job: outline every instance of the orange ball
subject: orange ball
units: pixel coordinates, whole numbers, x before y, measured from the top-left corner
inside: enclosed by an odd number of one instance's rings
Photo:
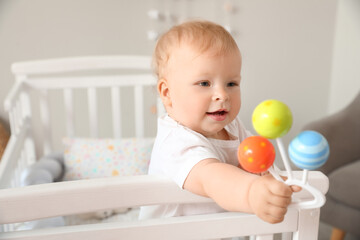
[[[243,169],[249,172],[254,173],[260,173],[265,171],[274,164],[275,156],[275,149],[273,145],[270,141],[265,138],[261,136],[252,136],[247,138],[239,145],[238,150],[238,159],[240,164]]]

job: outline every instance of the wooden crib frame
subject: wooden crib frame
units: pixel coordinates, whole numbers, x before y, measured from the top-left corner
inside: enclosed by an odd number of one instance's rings
[[[29,90],[34,89],[40,94],[40,117],[44,133],[43,154],[53,152],[51,122],[49,114],[48,89],[62,89],[64,96],[65,116],[67,136],[75,136],[73,97],[73,89],[80,88],[87,89],[88,96],[90,137],[98,137],[97,96],[97,88],[106,87],[111,89],[113,128],[114,138],[121,138],[120,87],[131,85],[134,89],[136,137],[144,137],[144,127],[143,86],[156,85],[156,80],[150,72],[150,56],[95,56],[14,63],[12,67],[16,80],[5,101],[5,107],[9,114],[11,129],[11,136],[0,165],[0,235],[0,239],[48,240],[55,239],[85,239],[90,240],[105,239],[212,239],[239,236],[253,236],[258,240],[272,240],[275,233],[283,233],[283,239],[309,240],[317,239],[319,224],[320,209],[311,209],[307,210],[289,209],[284,221],[278,224],[269,224],[252,215],[232,212],[127,222],[119,222],[17,231],[12,231],[14,223],[23,222],[50,217],[123,207],[136,207],[150,204],[211,202],[211,199],[198,196],[178,188],[176,184],[170,180],[159,176],[142,176],[120,177],[62,182],[20,187],[20,175],[22,170],[36,161],[35,143],[32,130],[33,115],[30,103]],[[70,75],[71,73],[88,70],[112,70],[114,69],[146,70],[146,73],[89,76]],[[309,172],[309,182],[325,194],[328,189],[328,178],[318,171]],[[305,192],[293,194],[296,199],[309,199],[310,195]],[[158,113],[162,114],[162,105],[158,100]],[[57,73],[67,73],[67,76],[53,77]],[[294,171],[294,175],[300,177],[300,171]]]

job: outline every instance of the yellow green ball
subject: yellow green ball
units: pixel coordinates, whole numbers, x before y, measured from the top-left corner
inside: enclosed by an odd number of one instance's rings
[[[286,134],[290,130],[293,121],[292,114],[290,110],[287,105],[280,101],[271,99],[272,100],[266,100],[260,103],[255,109],[252,116],[252,120],[254,128],[258,134],[264,137],[272,139],[278,138]]]

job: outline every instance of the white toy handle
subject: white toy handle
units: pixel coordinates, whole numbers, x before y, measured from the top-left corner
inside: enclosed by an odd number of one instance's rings
[[[276,141],[285,167],[288,175],[288,179],[285,182],[288,185],[296,185],[301,187],[306,190],[311,194],[312,194],[314,198],[313,200],[298,202],[294,202],[290,204],[290,207],[292,207],[304,209],[309,209],[318,208],[324,205],[326,200],[325,196],[317,189],[311,186],[307,183],[307,178],[308,170],[304,170],[304,173],[302,181],[293,178],[290,165],[282,142],[280,138],[277,138]],[[269,171],[274,177],[276,179],[283,182],[285,181],[280,177],[276,170],[272,167],[271,168],[270,166]]]
[[[297,202],[292,202],[289,207],[291,207],[303,209],[311,209],[318,208],[322,207],[325,203],[326,199],[324,195],[317,189],[313,187],[306,183],[306,184],[302,181],[294,179],[288,179],[288,180],[284,182],[288,185],[295,185],[299,186],[303,189],[308,191],[308,192],[314,196],[314,199],[312,200]]]
[[[311,186],[307,183],[304,181],[297,180],[292,178],[285,181],[285,184],[290,185],[294,185],[299,186],[303,189],[308,191],[308,192],[314,196],[313,200],[298,202],[293,202],[288,206],[290,207],[304,209],[308,209],[319,208],[325,204],[326,199],[324,195],[317,189]],[[273,166],[269,168],[269,171],[273,176],[276,180],[284,182],[284,181],[280,176]]]

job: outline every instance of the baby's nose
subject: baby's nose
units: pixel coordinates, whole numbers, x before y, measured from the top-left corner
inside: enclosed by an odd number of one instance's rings
[[[228,95],[227,91],[223,88],[220,88],[216,89],[213,95],[213,100],[216,101],[224,101],[228,100]]]

